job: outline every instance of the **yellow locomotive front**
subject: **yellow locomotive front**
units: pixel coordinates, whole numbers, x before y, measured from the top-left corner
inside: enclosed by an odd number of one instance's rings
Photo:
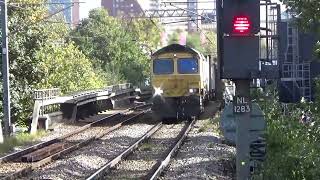
[[[151,81],[154,89],[153,94],[153,105],[152,109],[155,116],[161,119],[182,118],[186,118],[194,116],[198,116],[203,108],[204,92],[205,83],[202,83],[201,70],[202,58],[200,54],[194,50],[178,44],[173,44],[159,50],[152,55],[152,76]]]

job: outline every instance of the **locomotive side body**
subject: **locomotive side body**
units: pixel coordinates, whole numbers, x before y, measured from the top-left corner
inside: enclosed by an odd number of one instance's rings
[[[209,97],[210,88],[209,84],[210,80],[210,65],[209,60],[205,59],[204,56],[195,50],[178,44],[172,44],[161,49],[154,53],[152,57],[152,62],[151,69],[152,75],[151,80],[153,88],[153,106],[152,108],[154,115],[160,119],[179,118],[188,118],[194,116],[198,116],[203,109],[204,103]]]

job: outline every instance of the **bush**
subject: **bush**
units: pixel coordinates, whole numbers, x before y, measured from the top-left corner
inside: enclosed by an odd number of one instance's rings
[[[320,179],[320,171],[318,171],[318,167],[320,167],[320,140],[320,124],[318,108],[319,106],[319,102],[310,103],[288,104],[287,108],[283,108],[280,103],[278,103],[276,98],[272,98],[268,100],[265,98],[265,102],[260,104],[266,115],[267,125],[267,153],[266,160],[264,164],[263,172],[264,179],[285,180]],[[312,125],[299,122],[301,117],[302,111],[310,111],[312,115]]]
[[[40,84],[38,88],[49,88],[56,87],[60,88],[63,93],[89,89],[100,88],[106,85],[103,75],[99,71],[94,69],[90,60],[83,54],[72,44],[67,44],[63,46],[46,46],[38,52],[37,58],[43,60],[41,64],[41,69],[43,69],[43,73],[44,75]]]

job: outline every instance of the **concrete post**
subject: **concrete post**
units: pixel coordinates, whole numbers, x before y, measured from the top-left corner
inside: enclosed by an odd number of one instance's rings
[[[246,103],[248,104],[249,109],[245,109],[243,112],[240,108],[240,113],[235,114],[236,126],[236,160],[236,168],[237,180],[248,180],[250,176],[250,163],[249,165],[250,159],[250,136],[249,132],[250,124],[251,105],[250,107],[251,102],[245,102]],[[236,82],[235,80],[236,88],[236,97],[240,97],[244,97],[249,98],[250,96],[250,80],[237,80]],[[237,98],[235,98],[234,101],[238,101]],[[233,103],[237,103],[239,102],[235,102]],[[242,107],[244,106],[240,106],[238,107]]]
[[[70,109],[71,107],[71,119],[70,117],[71,122],[75,123],[77,120],[77,105],[75,104],[71,104]]]
[[[2,129],[2,122],[0,119],[0,143],[1,145],[4,141]]]
[[[38,123],[40,108],[41,106],[40,101],[36,100],[35,103],[32,117],[31,130],[32,131],[29,133],[34,134],[38,131],[37,130]]]
[[[10,103],[10,89],[9,84],[10,86],[9,79],[9,65],[8,36],[7,11],[7,0],[1,0],[0,2],[1,7],[1,11],[2,41],[2,65],[3,85],[3,99],[4,127],[4,135],[6,136],[10,136],[11,132],[11,124]]]

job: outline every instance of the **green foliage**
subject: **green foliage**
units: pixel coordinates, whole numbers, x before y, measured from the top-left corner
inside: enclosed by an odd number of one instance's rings
[[[46,16],[46,9],[42,6],[29,6],[22,9],[16,8],[9,6],[8,9],[9,47],[10,73],[11,102],[12,108],[11,110],[13,123],[18,121],[23,122],[30,113],[33,105],[32,98],[32,92],[42,78],[43,74],[39,66],[39,61],[35,59],[37,51],[46,44],[54,41],[61,37],[61,36],[66,30],[66,28],[58,27],[54,27],[43,22],[37,22]],[[43,0],[22,0],[18,1],[11,1],[9,2],[30,3],[43,3]],[[0,98],[2,99],[2,93]]]
[[[318,0],[310,0],[306,1],[298,0],[281,0],[287,7],[288,9],[296,15],[295,17],[296,21],[300,28],[306,31],[311,31],[311,32],[316,34],[318,39],[319,39],[320,35],[320,4]],[[315,47],[315,52],[317,57],[320,58],[320,47],[319,42],[318,42]]]
[[[300,1],[302,0],[281,0],[287,7],[290,11],[296,14],[298,16],[295,16],[300,27],[306,30],[311,30],[314,32],[320,33],[320,13],[319,8],[320,10],[320,4],[318,0]]]
[[[217,36],[215,32],[213,31],[210,31],[206,32],[202,32],[204,33],[196,32],[188,33],[187,37],[186,38],[186,45],[197,50],[202,53],[206,54],[207,55],[208,54],[216,56],[217,46]],[[179,29],[178,29],[172,33],[169,37],[168,43],[171,44],[175,43],[179,43],[179,37],[182,31]],[[201,40],[201,36],[202,34],[204,38],[205,36],[205,39]]]
[[[154,145],[148,142],[143,143],[139,148],[139,151],[152,151],[152,150],[154,147]]]
[[[198,131],[198,132],[202,133],[200,132],[207,132],[211,131],[216,135],[221,135],[221,131],[219,127],[220,127],[219,121],[220,119],[220,112],[217,112],[215,116],[213,117],[211,117],[207,119],[202,120],[202,122],[201,126]]]
[[[136,41],[142,45],[148,46],[151,50],[155,50],[160,46],[161,46],[160,42],[161,38],[160,35],[163,30],[162,26],[159,26],[159,22],[157,20],[149,19],[132,19],[129,21],[124,21],[124,25],[122,25],[126,30],[128,34],[129,32],[134,39]],[[130,28],[130,33],[129,31]]]
[[[179,42],[179,35],[177,31],[173,32],[173,33],[169,35],[169,38],[168,43],[171,44],[178,44]]]
[[[260,104],[263,110],[267,121],[267,157],[265,162],[263,171],[264,179],[287,180],[315,179],[319,179],[320,175],[318,168],[320,165],[320,161],[319,157],[320,153],[319,143],[320,137],[319,100],[313,103],[309,103],[289,104],[285,110],[277,100],[278,99],[270,97],[264,97],[264,101]],[[307,124],[303,124],[300,122],[302,111],[310,111],[313,123],[313,125]],[[269,91],[268,94],[272,94]]]
[[[69,32],[69,28],[63,23],[50,23],[43,21],[48,15],[46,5],[38,5],[36,6],[23,6],[23,8],[19,8],[8,6],[9,49],[10,71],[11,106],[12,122],[21,125],[27,125],[26,120],[31,114],[33,106],[33,98],[32,94],[35,89],[44,87],[48,88],[57,87],[61,87],[63,91],[95,88],[102,85],[101,73],[97,73],[92,67],[91,63],[74,45],[65,42],[65,37]],[[42,4],[47,1],[41,0],[11,0],[12,3],[31,4],[29,3]],[[58,15],[52,19],[60,20]],[[0,97],[2,100],[2,92]],[[83,79],[88,78],[88,80]]]
[[[209,31],[205,33],[206,38],[205,41],[206,42],[202,45],[203,47],[205,55],[206,54],[213,54],[216,58],[217,54],[217,36],[216,32],[213,31]]]
[[[316,56],[320,59],[320,42],[319,40],[316,44],[315,48],[315,52]]]
[[[43,89],[44,88],[59,87],[62,93],[72,92],[82,90],[94,88],[99,88],[104,86],[104,78],[99,73],[96,73],[89,59],[88,59],[72,44],[67,44],[63,46],[43,46],[37,54],[36,59],[43,60],[40,64],[40,69],[42,69],[44,75],[41,82],[37,88]]]
[[[141,43],[154,49],[159,45],[160,31],[151,21],[145,20],[138,20],[127,24],[117,19],[108,16],[105,10],[99,9],[90,12],[89,18],[83,21],[81,26],[71,33],[69,28],[63,23],[50,23],[47,21],[58,21],[62,19],[61,13],[47,19],[48,11],[46,5],[25,6],[21,4],[42,4],[46,2],[45,0],[11,0],[10,3],[19,3],[23,8],[17,8],[12,6],[8,6],[9,44],[10,76],[11,104],[12,121],[21,125],[27,125],[26,119],[32,114],[33,102],[32,95],[34,89],[41,88],[51,88],[56,87],[61,89],[63,93],[88,89],[100,88],[108,84],[116,84],[127,81],[134,83],[144,82],[149,74],[149,63],[147,54],[141,50]],[[129,31],[132,27],[136,31]],[[70,40],[70,35],[75,42]],[[0,96],[1,100],[3,95],[1,92]],[[57,6],[57,9],[62,9]]]
[[[114,75],[118,79],[136,84],[140,82],[144,82],[149,75],[149,63],[147,54],[143,53],[141,46],[143,44],[147,46],[157,46],[160,38],[160,33],[155,29],[156,27],[145,21],[134,21],[128,24],[122,22],[118,19],[108,16],[107,11],[103,9],[95,9],[90,12],[89,18],[84,20],[80,26],[73,32],[70,34],[74,42],[80,47],[81,51],[91,59],[96,68],[101,68],[105,73]],[[129,27],[136,28],[133,32]],[[154,36],[151,38],[148,36]]]
[[[203,49],[201,45],[200,33],[189,33],[186,39],[186,45],[197,50],[201,52],[203,52]]]
[[[36,134],[22,133],[17,134],[16,136],[10,137],[6,139],[5,139],[4,143],[0,144],[0,156],[2,153],[6,153],[12,150],[13,150],[14,147],[21,146],[25,145],[42,137],[46,134],[45,133],[44,131],[38,131]]]
[[[206,38],[203,40],[201,40],[201,33],[195,32],[197,33],[189,33],[187,37],[187,41],[186,44],[191,47],[205,54],[209,54],[214,55],[216,56],[217,46],[217,36],[215,32],[213,31],[209,31],[207,32],[203,32],[202,36]]]

